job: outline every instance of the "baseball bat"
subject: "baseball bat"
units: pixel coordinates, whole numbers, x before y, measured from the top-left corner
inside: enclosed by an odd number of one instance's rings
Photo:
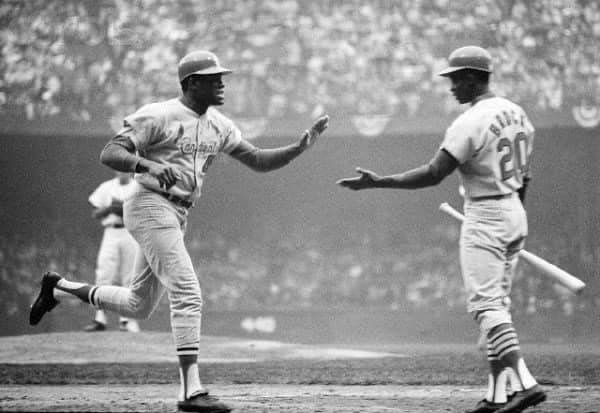
[[[518,253],[520,257],[531,265],[539,270],[542,274],[565,287],[576,294],[580,294],[586,285],[583,281],[544,259],[526,250],[522,250]],[[445,202],[439,206],[439,210],[451,216],[460,221],[464,221],[464,215]]]

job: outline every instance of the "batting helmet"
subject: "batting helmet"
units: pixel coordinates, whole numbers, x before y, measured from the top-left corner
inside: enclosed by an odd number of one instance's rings
[[[465,69],[471,69],[490,73],[492,70],[491,54],[486,50],[477,46],[466,46],[457,49],[452,52],[448,58],[449,66],[438,74],[441,76],[447,76],[452,73]]]
[[[194,51],[184,56],[178,63],[178,73],[179,81],[181,82],[186,78],[191,75],[227,74],[231,72],[231,70],[221,66],[217,57],[214,53],[207,51]]]

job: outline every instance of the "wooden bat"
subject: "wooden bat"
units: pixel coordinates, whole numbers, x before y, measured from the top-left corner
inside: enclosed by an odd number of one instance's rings
[[[577,294],[580,294],[586,285],[583,281],[553,264],[534,254],[525,250],[521,250],[519,256],[541,272],[545,276],[567,288],[569,290]],[[460,221],[464,221],[464,215],[445,202],[438,207],[441,211],[451,216]]]

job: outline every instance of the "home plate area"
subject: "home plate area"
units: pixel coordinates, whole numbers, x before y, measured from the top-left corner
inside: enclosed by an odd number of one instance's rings
[[[487,376],[484,355],[477,350],[474,344],[412,343],[361,346],[296,344],[267,340],[204,336],[201,344],[200,371],[203,382],[210,392],[239,412],[249,413],[270,412],[300,413],[461,412],[472,407],[484,396]],[[175,412],[178,387],[177,362],[170,333],[146,331],[136,334],[109,332],[98,333],[72,332],[0,337],[0,411],[157,412]],[[548,401],[526,411],[533,413],[597,413],[600,396],[600,350],[594,344],[566,345],[531,343],[523,346],[531,368],[548,393]]]

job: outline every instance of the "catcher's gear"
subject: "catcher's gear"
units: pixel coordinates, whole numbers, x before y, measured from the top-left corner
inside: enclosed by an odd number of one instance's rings
[[[218,58],[214,53],[207,51],[201,51],[192,52],[184,56],[178,63],[178,73],[179,81],[181,82],[189,76],[194,75],[225,74],[231,73],[232,71],[220,65]]]
[[[492,61],[490,53],[486,50],[477,46],[467,46],[456,49],[452,52],[448,58],[449,66],[438,74],[441,76],[447,76],[455,72],[466,69],[481,71],[491,73],[492,71]]]

